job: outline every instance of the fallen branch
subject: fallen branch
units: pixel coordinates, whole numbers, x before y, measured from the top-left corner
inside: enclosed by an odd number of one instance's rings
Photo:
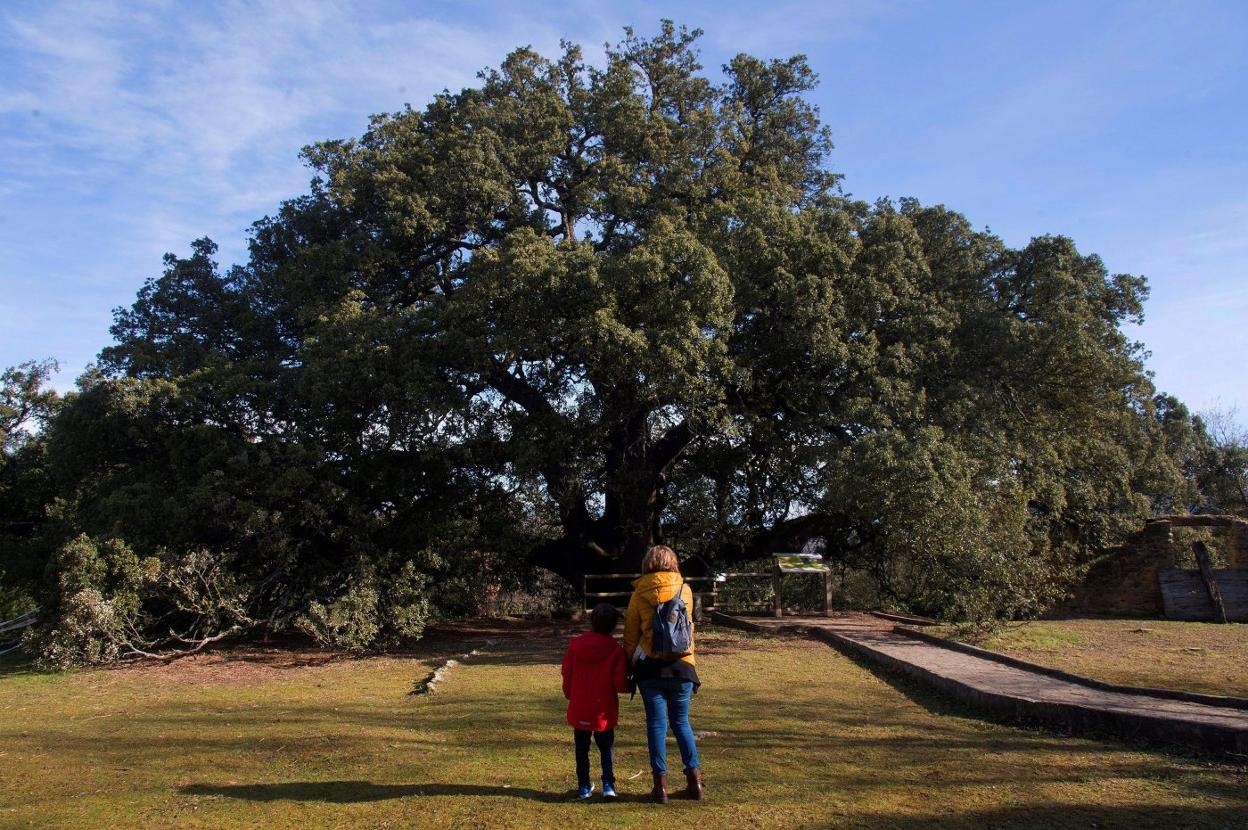
[[[171,631],[169,636],[160,641],[158,645],[154,643],[149,643],[136,636],[118,640],[118,644],[128,650],[121,655],[121,659],[149,659],[171,661],[196,654],[207,646],[211,644],[247,631],[250,626],[236,624],[228,629],[213,635],[195,639],[190,639]],[[169,648],[163,646],[174,641],[190,646],[189,648]],[[160,647],[159,651],[148,650]],[[133,630],[131,635],[138,635]]]

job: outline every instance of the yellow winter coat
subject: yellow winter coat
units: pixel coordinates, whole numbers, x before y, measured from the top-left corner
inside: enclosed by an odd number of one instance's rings
[[[653,619],[656,606],[674,597],[682,582],[682,577],[678,573],[662,571],[643,575],[632,583],[634,588],[626,613],[623,645],[631,660],[634,656],[636,647],[640,646],[646,657],[653,657]],[[690,617],[690,631],[693,632],[692,610],[694,606],[692,590],[686,583],[681,594]],[[690,653],[680,659],[695,666],[694,646],[691,642]]]

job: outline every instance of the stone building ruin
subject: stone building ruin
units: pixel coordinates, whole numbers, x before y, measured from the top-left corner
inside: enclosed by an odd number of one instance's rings
[[[1122,545],[1107,550],[1104,556],[1093,564],[1071,601],[1061,610],[1075,613],[1114,616],[1135,616],[1212,621],[1218,618],[1214,595],[1218,595],[1228,621],[1248,621],[1248,520],[1236,516],[1216,515],[1171,515],[1148,520],[1142,529],[1126,539]],[[1213,587],[1193,559],[1189,529],[1208,529],[1203,535],[1212,537],[1218,558],[1209,572]]]

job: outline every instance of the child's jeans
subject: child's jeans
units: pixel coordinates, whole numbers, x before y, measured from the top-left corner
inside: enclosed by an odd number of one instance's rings
[[[599,750],[602,773],[602,783],[614,785],[613,755],[614,729],[609,729],[598,732],[592,732],[588,730],[574,729],[574,736],[577,780],[580,787],[591,784],[589,754],[591,735]]]
[[[657,774],[666,774],[666,734],[670,723],[686,770],[700,767],[694,735],[688,720],[688,712],[693,685],[691,681],[663,678],[640,680],[638,687],[642,697],[646,714],[648,746],[652,771]]]

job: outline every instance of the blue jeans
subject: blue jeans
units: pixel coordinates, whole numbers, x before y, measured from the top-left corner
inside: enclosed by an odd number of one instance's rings
[[[671,727],[681,754],[683,765],[686,770],[700,767],[695,739],[687,717],[693,685],[691,681],[668,678],[653,678],[639,681],[638,688],[642,697],[646,713],[648,747],[652,771],[657,774],[666,774],[666,736],[670,719]]]

